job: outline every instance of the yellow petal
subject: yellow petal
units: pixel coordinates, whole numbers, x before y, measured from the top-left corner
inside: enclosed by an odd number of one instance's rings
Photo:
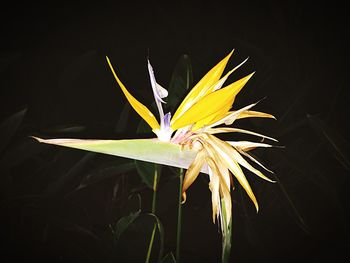
[[[219,112],[216,112],[209,116],[197,122],[196,123],[192,128],[191,130],[194,131],[198,130],[203,127],[205,126],[209,126],[214,123],[215,123],[225,117],[227,113],[230,109],[232,107],[232,103],[228,103],[227,105],[222,108]]]
[[[173,120],[175,120],[179,118],[188,109],[202,97],[200,96],[202,96],[207,94],[207,89],[208,89],[214,85],[220,78],[225,68],[227,63],[233,52],[233,49],[228,55],[209,71],[191,90],[189,93],[182,102],[178,108],[173,116]],[[197,95],[201,94],[203,95],[199,96]]]
[[[221,89],[211,93],[207,95],[197,102],[182,115],[181,118],[171,120],[171,126],[174,131],[178,129],[197,122],[213,114],[217,113],[221,110],[229,105],[231,105],[234,99],[237,94],[244,86],[254,73],[252,73],[247,76]]]
[[[238,119],[254,117],[263,118],[269,118],[276,119],[273,115],[266,113],[255,111],[251,111],[247,110],[249,111],[245,111],[240,114],[239,115],[237,118]]]
[[[119,79],[115,72],[111,63],[108,57],[106,57],[107,61],[112,72],[116,80],[123,92],[129,102],[134,109],[149,125],[154,131],[159,129],[160,127],[158,122],[155,117],[150,110],[131,95],[123,84]]]
[[[227,106],[226,106],[218,112],[211,115],[196,123],[192,128],[193,131],[197,130],[205,126],[208,126],[218,121],[224,117],[225,117],[227,113],[231,108],[234,101],[234,97],[232,101],[232,102],[227,104]],[[222,78],[205,92],[205,95],[217,90],[220,89],[229,76],[242,65],[247,61],[247,59],[230,71]]]

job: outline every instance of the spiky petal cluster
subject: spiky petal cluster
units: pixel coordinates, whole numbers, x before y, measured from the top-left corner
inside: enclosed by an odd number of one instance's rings
[[[168,125],[164,125],[164,116],[160,101],[164,103],[155,92],[158,88],[165,93],[161,87],[155,80],[153,69],[148,61],[150,78],[160,116],[161,126],[153,115],[148,109],[144,111],[145,106],[140,103],[130,95],[115,73],[113,68],[108,58],[108,62],[113,73],[124,94],[136,111],[151,127],[160,140],[182,145],[184,147],[194,148],[197,152],[196,156],[185,174],[183,188],[183,197],[186,201],[186,191],[195,180],[204,167],[209,175],[210,182],[209,187],[212,193],[212,201],[213,221],[218,218],[224,231],[223,222],[230,222],[231,216],[231,196],[230,191],[233,187],[232,174],[244,189],[258,210],[258,204],[255,196],[242,170],[241,165],[261,178],[271,182],[265,175],[248,163],[244,156],[267,170],[264,166],[251,156],[248,151],[257,147],[270,147],[270,144],[245,141],[228,142],[220,140],[213,134],[228,132],[234,132],[245,133],[276,141],[272,138],[246,130],[224,127],[216,127],[222,125],[231,125],[237,119],[252,117],[275,118],[269,114],[250,110],[256,103],[247,106],[239,110],[230,111],[236,96],[254,74],[254,72],[224,87],[224,84],[230,75],[246,62],[244,61],[222,77],[226,65],[233,52],[232,51],[206,74],[191,90],[177,109],[171,120],[167,119]],[[227,218],[224,220],[222,211],[221,210],[224,203]],[[175,136],[170,137],[175,130]]]

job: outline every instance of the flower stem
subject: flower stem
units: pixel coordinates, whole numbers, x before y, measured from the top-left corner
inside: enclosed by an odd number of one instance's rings
[[[152,207],[152,214],[155,214],[156,210],[156,203],[157,189],[158,175],[160,171],[159,167],[157,164],[155,170],[154,175],[153,188]],[[148,263],[150,259],[152,249],[155,235],[156,225],[155,223],[152,233],[148,249],[146,258],[145,263]]]
[[[156,228],[156,224],[155,223],[152,233],[151,238],[148,249],[146,258],[145,263],[149,263],[150,258],[153,244],[154,240],[155,232]]]
[[[176,253],[176,262],[179,263],[180,261],[180,256],[181,230],[182,209],[182,203],[181,205],[182,200],[182,196],[183,178],[183,170],[181,167],[179,174],[179,190],[178,205],[178,209],[177,228],[177,234]]]
[[[155,214],[156,210],[156,201],[157,191],[157,187],[158,177],[159,169],[158,164],[155,169],[154,175],[153,188],[152,206],[152,213]]]

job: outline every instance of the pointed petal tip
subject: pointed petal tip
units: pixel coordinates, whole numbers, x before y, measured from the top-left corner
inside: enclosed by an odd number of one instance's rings
[[[257,214],[259,211],[259,206],[257,200],[256,201],[255,199],[254,204],[256,211]]]
[[[265,177],[269,179],[265,181],[267,181],[271,183],[275,183],[278,182],[267,177]],[[271,173],[273,173],[272,170]]]
[[[187,198],[186,192],[184,192],[183,191],[182,196],[181,204],[184,204],[186,202]]]
[[[32,138],[41,143],[45,141],[45,140],[35,136],[30,136],[28,137]]]
[[[227,61],[228,61],[232,55],[235,49],[232,49],[228,55],[225,55],[227,56],[223,59]]]

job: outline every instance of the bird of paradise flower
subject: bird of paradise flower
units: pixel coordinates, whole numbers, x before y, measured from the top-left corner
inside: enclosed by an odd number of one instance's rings
[[[209,188],[212,194],[212,222],[218,221],[224,238],[227,234],[232,214],[231,188],[233,189],[233,175],[246,192],[253,203],[257,212],[259,209],[258,202],[241,167],[245,168],[261,178],[270,182],[275,182],[265,176],[261,171],[253,167],[247,160],[248,159],[267,171],[271,172],[249,153],[253,149],[260,147],[269,147],[273,145],[262,142],[240,141],[223,141],[214,135],[222,133],[243,133],[274,141],[278,140],[252,131],[230,127],[238,119],[255,117],[262,118],[276,118],[270,114],[251,110],[257,103],[252,104],[237,110],[231,110],[236,96],[252,76],[254,72],[224,87],[225,83],[229,76],[245,63],[247,59],[221,77],[233,50],[228,55],[216,65],[193,87],[172,116],[170,112],[165,114],[162,105],[168,94],[167,90],[157,83],[153,69],[148,59],[148,71],[155,101],[159,114],[159,122],[149,109],[132,96],[118,77],[108,57],[106,59],[116,81],[127,99],[133,108],[148,124],[157,137],[149,139],[113,140],[52,139],[44,139],[33,137],[40,142],[124,157],[187,169],[184,178],[182,190],[183,202],[186,202],[186,191],[196,179],[201,172],[209,175]]]

